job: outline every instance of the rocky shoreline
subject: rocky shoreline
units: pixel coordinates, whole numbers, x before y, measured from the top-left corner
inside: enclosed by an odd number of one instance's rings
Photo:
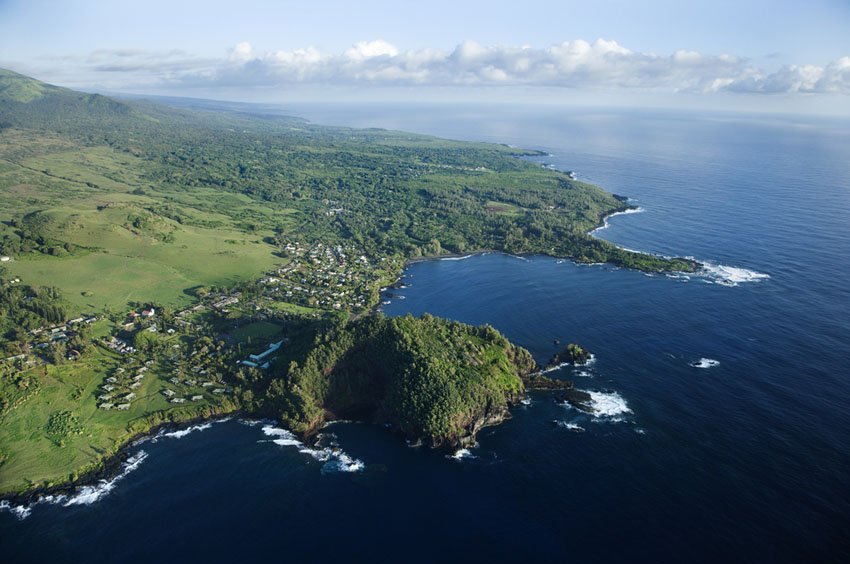
[[[141,441],[155,437],[161,433],[182,430],[197,425],[242,415],[239,410],[226,414],[215,414],[211,416],[198,417],[178,422],[163,422],[155,425],[149,429],[133,435],[117,448],[116,452],[95,463],[90,469],[84,470],[77,476],[64,482],[38,486],[30,490],[0,494],[0,501],[4,501],[10,504],[29,506],[51,496],[70,496],[82,487],[94,485],[103,480],[110,480],[119,475],[124,465],[132,456],[132,451]]]

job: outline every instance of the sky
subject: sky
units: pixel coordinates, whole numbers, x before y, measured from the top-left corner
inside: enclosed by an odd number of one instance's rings
[[[433,0],[414,2],[376,0],[344,1],[192,1],[0,0],[0,65],[51,83],[89,91],[168,95],[228,100],[273,102],[428,101],[501,102],[694,108],[850,115],[850,0],[717,0],[710,2],[658,0],[463,1]]]

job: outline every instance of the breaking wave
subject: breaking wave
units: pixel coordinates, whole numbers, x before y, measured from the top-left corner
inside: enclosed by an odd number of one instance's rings
[[[468,254],[470,255],[458,256],[440,258],[439,260],[444,261],[457,261],[464,260],[470,258],[474,256],[473,254]]]
[[[456,451],[452,454],[446,456],[449,458],[460,461],[466,459],[473,459],[477,458],[469,449],[463,448]]]
[[[759,282],[769,279],[770,275],[743,268],[728,266],[705,262],[699,272],[708,282],[723,285],[735,287],[742,283]]]
[[[207,422],[205,423],[191,426],[184,429],[168,432],[162,432],[157,434],[154,438],[154,443],[157,438],[169,437],[167,438],[182,438],[194,432],[208,429],[212,427],[212,422]]]
[[[0,501],[0,510],[7,511],[11,513],[16,517],[21,520],[25,519],[30,515],[32,510],[32,506],[18,505],[12,505],[8,500]]]
[[[609,221],[612,217],[623,215],[627,215],[645,212],[645,209],[641,207],[635,208],[630,208],[626,210],[610,214],[604,217],[602,225],[592,230],[589,234],[592,235],[597,232],[606,229],[610,226]]]
[[[365,469],[365,464],[361,461],[350,456],[335,445],[318,448],[310,447],[304,444],[290,431],[267,424],[262,427],[263,432],[266,436],[273,437],[270,441],[280,446],[290,446],[297,447],[300,453],[309,455],[318,461],[325,463],[322,468],[322,473],[341,472],[359,472]]]
[[[0,510],[6,510],[22,521],[30,515],[34,506],[42,504],[48,504],[61,505],[65,507],[79,505],[89,505],[98,501],[110,493],[123,478],[138,468],[148,455],[145,451],[140,451],[127,459],[121,466],[121,471],[115,476],[109,479],[102,479],[97,484],[80,486],[70,495],[47,495],[39,498],[29,505],[14,505],[6,500],[0,501]]]
[[[103,479],[97,485],[84,486],[80,487],[72,497],[68,498],[63,504],[63,506],[81,505],[88,505],[97,501],[106,495],[114,489],[116,484],[141,465],[148,455],[145,451],[140,451],[123,462],[121,472],[117,475],[109,480]]]
[[[583,432],[586,430],[579,425],[573,422],[563,421],[556,421],[555,423],[558,427],[566,429],[575,432]]]
[[[622,420],[621,415],[633,413],[628,406],[624,398],[616,392],[608,392],[588,391],[591,397],[589,404],[591,410],[594,417],[603,418],[610,420]]]
[[[712,359],[703,357],[697,361],[690,363],[690,366],[702,369],[706,369],[718,366],[720,363],[719,361]]]

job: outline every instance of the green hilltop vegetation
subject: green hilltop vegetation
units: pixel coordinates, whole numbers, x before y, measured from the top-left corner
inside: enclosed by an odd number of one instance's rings
[[[395,282],[410,259],[484,250],[564,256],[580,262],[604,262],[645,271],[694,270],[695,262],[633,253],[587,235],[606,215],[629,207],[623,199],[522,158],[538,154],[495,144],[457,142],[402,132],[318,126],[297,118],[219,110],[178,108],[146,101],[127,101],[55,87],[10,71],[0,70],[0,320],[0,493],[31,492],[71,481],[99,468],[131,438],[163,423],[195,420],[236,411],[274,416],[306,436],[330,418],[349,414],[390,424],[399,432],[434,446],[455,446],[470,440],[481,425],[498,420],[524,389],[523,379],[534,367],[529,355],[493,331],[429,318],[389,320],[371,314],[382,288]]]
[[[264,397],[264,409],[277,416],[289,427],[304,434],[312,434],[330,417],[356,417],[388,424],[411,439],[428,442],[432,446],[457,445],[472,441],[477,430],[484,425],[499,421],[507,415],[507,406],[517,401],[525,390],[523,379],[537,369],[529,352],[512,344],[492,327],[472,327],[426,315],[421,318],[369,316],[348,324],[334,326],[316,335],[302,360],[291,360],[285,378],[273,378]]]

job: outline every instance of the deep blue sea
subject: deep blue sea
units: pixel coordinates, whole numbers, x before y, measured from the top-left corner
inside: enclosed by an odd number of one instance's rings
[[[532,393],[530,404],[516,408],[512,420],[480,433],[478,446],[457,458],[411,447],[382,428],[365,424],[334,424],[327,431],[346,455],[304,448],[272,423],[225,422],[139,444],[138,465],[104,489],[81,492],[74,505],[40,504],[25,518],[0,512],[0,558],[4,562],[222,562],[275,561],[707,562],[849,562],[850,552],[850,122],[820,118],[499,107],[382,107],[332,108],[303,106],[286,109],[321,123],[396,128],[462,139],[492,141],[545,150],[550,156],[538,160],[632,198],[643,212],[615,217],[597,235],[626,247],[672,255],[689,255],[713,265],[709,275],[673,278],[547,258],[489,255],[413,264],[383,310],[390,315],[430,313],[472,323],[490,323],[545,362],[560,342],[579,342],[596,355],[593,364],[562,373],[594,394],[597,411],[591,415],[557,403],[546,393]]]

